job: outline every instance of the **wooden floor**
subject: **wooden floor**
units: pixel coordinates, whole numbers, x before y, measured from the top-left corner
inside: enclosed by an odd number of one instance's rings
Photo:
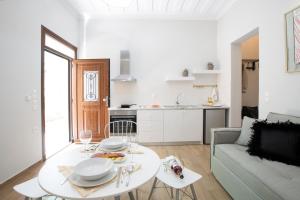
[[[210,150],[209,146],[205,145],[183,145],[181,146],[151,146],[150,148],[157,152],[161,158],[165,157],[169,155],[175,155],[183,161],[185,166],[201,174],[203,177],[201,180],[194,184],[195,189],[199,200],[224,200],[231,199],[230,197],[222,187],[216,180],[210,171],[209,156],[210,158]],[[43,163],[40,163],[27,170],[0,186],[0,200],[20,200],[24,198],[13,191],[13,186],[17,184],[21,183],[38,175],[39,170],[43,165]],[[139,199],[144,200],[148,199],[149,191],[151,189],[152,181],[139,188]],[[165,200],[169,199],[168,194],[165,189],[155,189],[152,199],[155,200]],[[122,200],[129,199],[127,194],[121,196]],[[188,199],[185,195],[182,199]]]

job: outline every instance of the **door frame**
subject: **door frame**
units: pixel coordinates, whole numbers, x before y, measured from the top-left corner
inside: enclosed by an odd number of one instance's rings
[[[72,93],[71,87],[72,87],[71,83],[72,77],[72,62],[73,58],[71,58],[68,56],[50,47],[46,46],[45,41],[46,34],[52,37],[56,40],[60,42],[75,51],[75,59],[77,59],[77,47],[72,44],[61,37],[52,31],[45,27],[46,26],[41,25],[41,118],[42,138],[42,159],[46,161],[45,142],[45,100],[44,85],[45,87],[44,78],[44,72],[45,64],[44,60],[45,56],[45,51],[56,55],[69,61],[69,74],[68,78],[69,86],[69,92],[68,90],[69,96],[69,126],[70,134],[69,132],[70,137],[72,137],[72,105],[72,100],[71,98],[72,96],[71,91]],[[72,138],[70,138],[70,142],[71,140]]]
[[[242,121],[241,117],[242,99],[242,70],[241,66],[242,66],[241,44],[246,41],[250,38],[256,35],[259,35],[259,28],[257,27],[231,43],[231,86],[230,84],[231,90],[231,100],[230,104],[231,106],[229,116],[230,114],[230,127],[241,127]]]

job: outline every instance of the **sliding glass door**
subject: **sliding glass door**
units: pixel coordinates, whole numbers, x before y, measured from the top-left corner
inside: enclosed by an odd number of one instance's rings
[[[71,82],[72,78],[71,71],[71,63],[75,58],[76,60],[77,48],[58,35],[43,26],[41,28],[41,43],[42,47],[41,58],[41,83],[42,121],[42,136],[43,150],[42,154],[44,160],[61,150],[72,142],[72,127],[71,125],[72,119]]]

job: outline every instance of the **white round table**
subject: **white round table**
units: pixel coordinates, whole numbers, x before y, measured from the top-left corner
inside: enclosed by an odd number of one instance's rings
[[[137,171],[131,174],[129,186],[122,185],[121,183],[117,189],[116,182],[111,182],[113,183],[103,185],[99,190],[91,194],[87,197],[81,197],[79,193],[71,186],[69,181],[62,185],[61,183],[66,179],[58,170],[58,166],[65,165],[74,166],[81,161],[88,158],[86,154],[80,152],[82,145],[73,144],[68,147],[48,160],[47,160],[45,164],[40,171],[38,177],[39,183],[42,189],[48,193],[52,195],[66,199],[81,199],[98,200],[102,198],[115,196],[117,200],[122,193],[129,192],[139,187],[147,182],[156,175],[159,169],[160,165],[160,159],[156,153],[150,149],[141,145],[137,148],[144,152],[143,154],[129,154],[126,162],[115,165],[119,166],[128,164],[131,160],[131,156],[133,156],[133,161],[136,163],[141,164],[141,168]]]

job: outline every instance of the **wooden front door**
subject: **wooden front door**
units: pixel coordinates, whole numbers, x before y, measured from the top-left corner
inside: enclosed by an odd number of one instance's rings
[[[110,89],[109,82],[109,66],[110,62],[109,59],[95,59],[91,60],[77,60],[73,61],[73,78],[72,82],[73,92],[72,94],[73,98],[73,126],[74,140],[78,142],[80,130],[91,130],[93,134],[92,142],[98,142],[104,138],[104,128],[108,120],[108,115],[109,93]]]

